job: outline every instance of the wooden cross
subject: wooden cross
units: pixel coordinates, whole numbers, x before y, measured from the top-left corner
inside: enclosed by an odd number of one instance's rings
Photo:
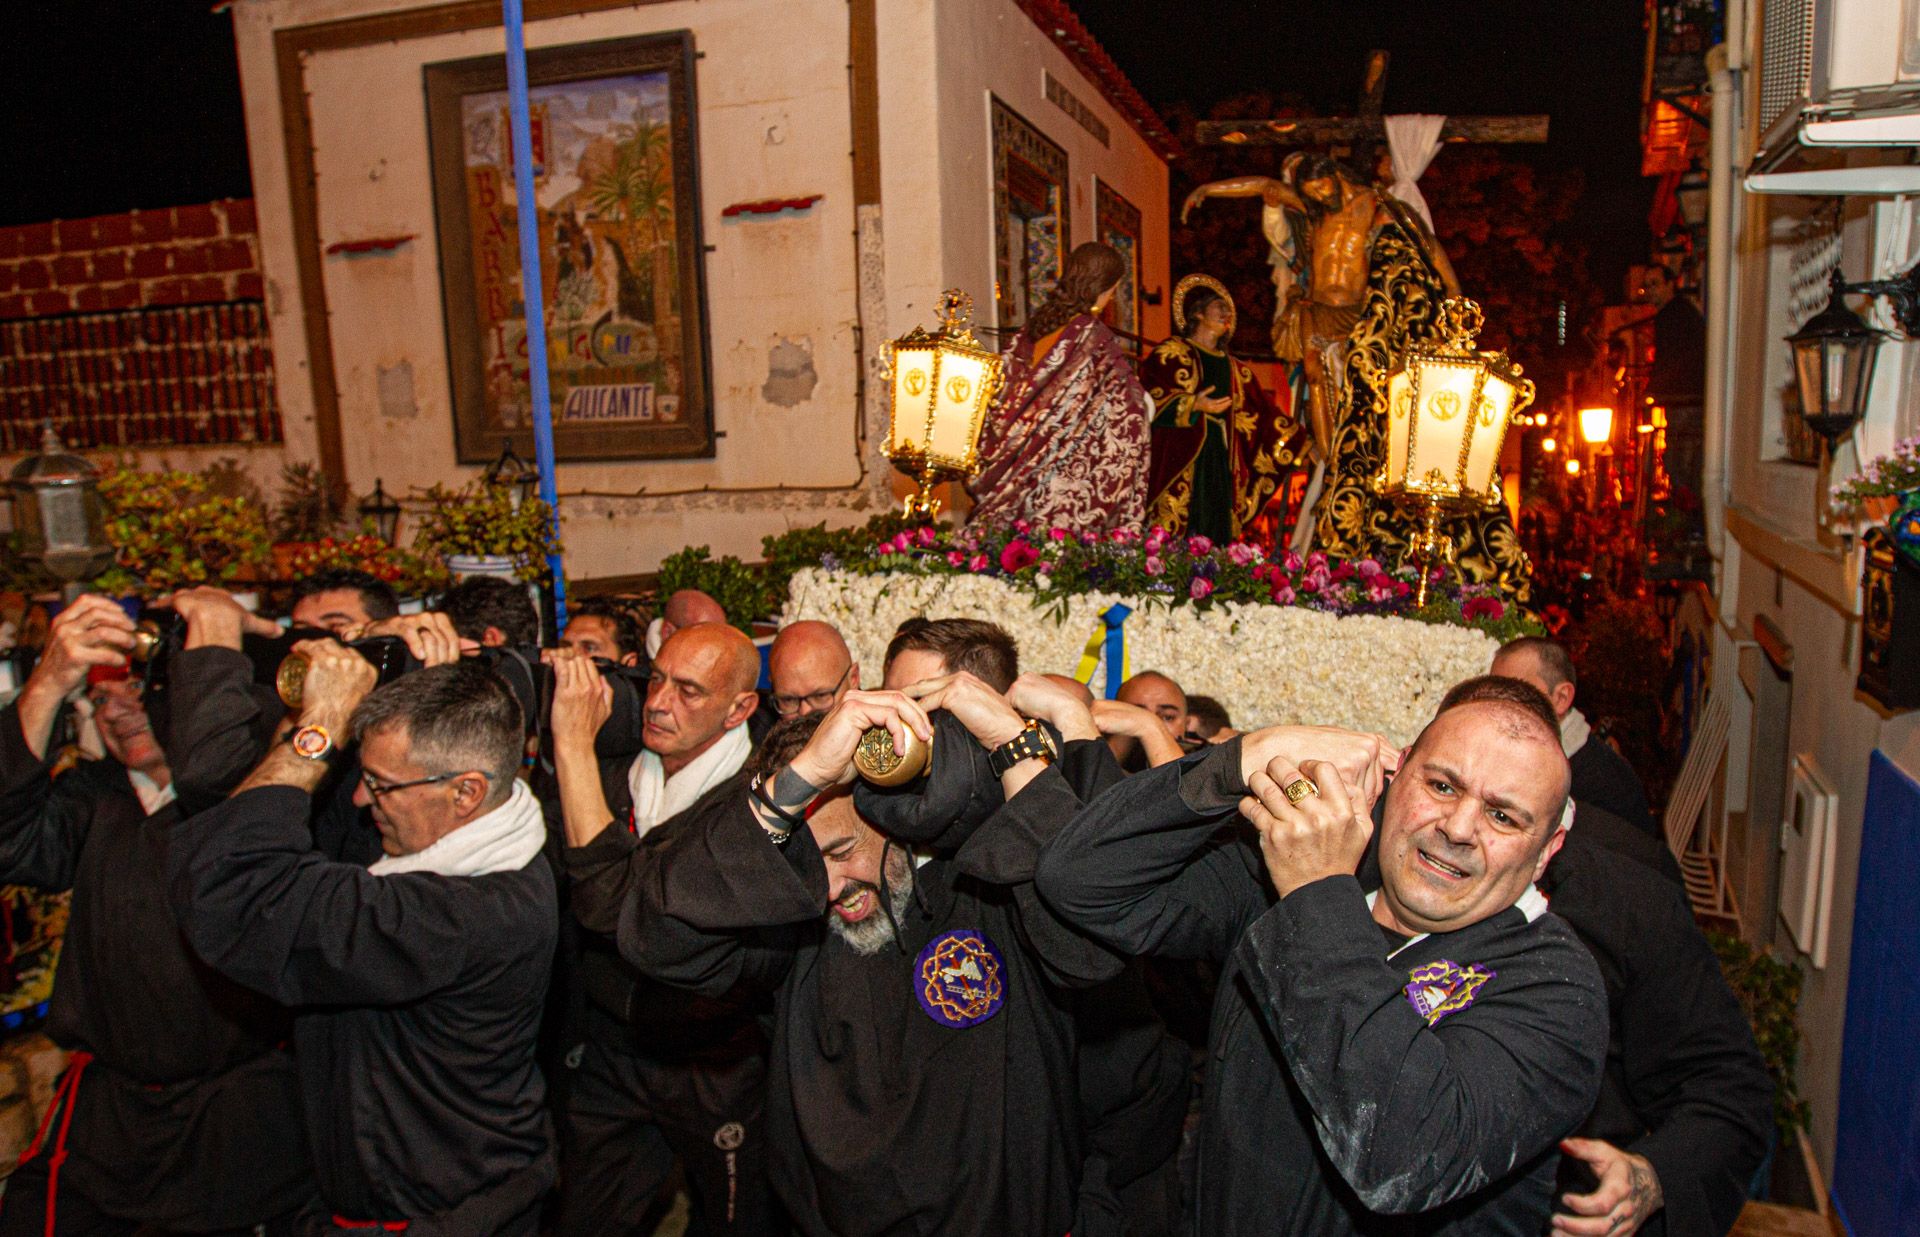
[[[1382,49],[1370,52],[1357,116],[1349,117],[1198,122],[1195,139],[1202,144],[1352,147],[1356,142],[1386,140],[1381,109],[1390,54]],[[1545,143],[1550,119],[1547,115],[1519,115],[1511,116],[1448,116],[1439,136],[1443,142],[1510,143]]]

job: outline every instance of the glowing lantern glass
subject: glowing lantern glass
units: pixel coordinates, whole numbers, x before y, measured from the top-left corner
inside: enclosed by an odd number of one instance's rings
[[[1587,443],[1596,446],[1611,441],[1614,412],[1611,407],[1600,406],[1580,409],[1579,416],[1582,436]]]
[[[1424,520],[1421,534],[1410,542],[1410,555],[1423,566],[1417,605],[1425,604],[1427,569],[1451,555],[1451,541],[1438,532],[1442,516],[1495,506],[1503,499],[1498,462],[1509,424],[1533,400],[1534,386],[1504,354],[1476,350],[1475,338],[1484,321],[1479,305],[1465,298],[1450,298],[1442,304],[1439,321],[1440,339],[1411,344],[1388,377],[1385,388],[1388,435],[1386,458],[1371,484],[1376,493],[1415,512]]]
[[[891,391],[890,422],[886,453],[899,469],[918,480],[917,492],[906,499],[905,513],[932,518],[941,506],[931,490],[943,480],[972,478],[981,467],[977,444],[986,415],[1001,385],[1003,364],[999,356],[982,346],[970,331],[971,297],[950,289],[940,298],[941,326],[932,333],[920,328],[886,345],[886,372]]]

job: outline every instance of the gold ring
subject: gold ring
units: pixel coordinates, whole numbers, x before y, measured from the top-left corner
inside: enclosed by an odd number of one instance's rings
[[[1319,793],[1317,786],[1310,780],[1303,776],[1295,779],[1284,787],[1284,793],[1291,804],[1297,805],[1307,797],[1314,796]]]

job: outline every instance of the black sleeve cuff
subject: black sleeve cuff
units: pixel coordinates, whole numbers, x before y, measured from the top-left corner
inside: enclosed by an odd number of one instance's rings
[[[1241,771],[1242,738],[1236,737],[1227,742],[1187,756],[1181,761],[1180,786],[1181,798],[1192,811],[1202,816],[1218,814],[1235,809],[1247,790]]]

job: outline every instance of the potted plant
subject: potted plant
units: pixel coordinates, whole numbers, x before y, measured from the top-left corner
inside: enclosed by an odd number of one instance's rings
[[[544,576],[547,556],[560,552],[550,509],[541,499],[516,500],[509,488],[476,481],[454,491],[436,484],[424,495],[430,505],[421,519],[414,547],[423,555],[443,560],[448,572],[456,579],[472,575],[493,575],[536,583]]]
[[[443,587],[447,575],[437,562],[431,562],[403,548],[390,545],[369,528],[363,529],[351,537],[327,536],[290,549],[286,562],[287,578],[297,580],[324,572],[343,569],[361,571],[393,586],[402,597],[419,597]]]
[[[106,508],[108,541],[116,548],[116,563],[94,582],[102,592],[152,598],[180,588],[201,584],[228,585],[263,566],[270,558],[271,539],[262,507],[245,499],[215,496],[204,476],[168,468],[145,473],[125,462],[104,472],[99,487]]]
[[[272,519],[272,530],[275,541],[273,553],[276,574],[289,578],[298,578],[291,568],[292,561],[301,549],[333,536],[342,527],[344,511],[325,472],[315,465],[303,461],[282,465],[281,484]]]
[[[1920,435],[1899,441],[1892,452],[1867,462],[1858,474],[1833,487],[1830,495],[1834,512],[1860,520],[1890,524],[1896,512],[1920,493]]]

